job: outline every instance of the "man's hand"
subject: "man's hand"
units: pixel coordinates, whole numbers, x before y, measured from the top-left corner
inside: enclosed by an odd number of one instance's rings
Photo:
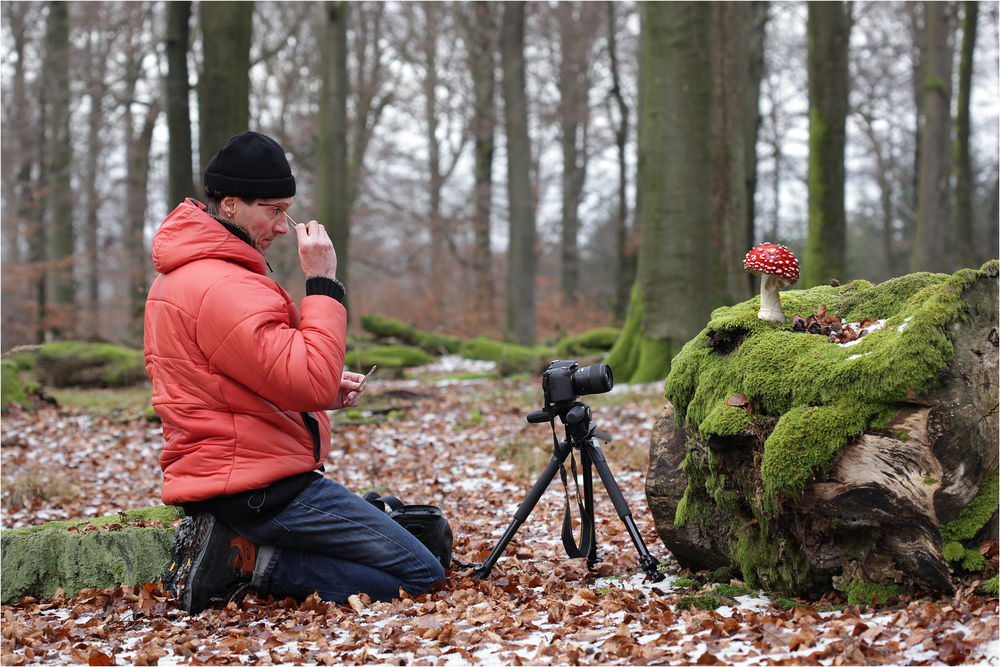
[[[338,409],[350,407],[358,407],[360,403],[360,397],[366,387],[361,383],[365,378],[363,374],[345,371],[342,377],[337,401],[338,405],[333,406],[333,409]]]
[[[337,258],[335,249],[324,227],[314,220],[310,220],[307,224],[300,224],[295,227],[302,270],[307,278],[313,276],[325,276],[336,279]]]

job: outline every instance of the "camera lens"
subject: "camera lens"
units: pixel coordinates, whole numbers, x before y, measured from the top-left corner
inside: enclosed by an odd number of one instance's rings
[[[610,368],[607,364],[601,363],[577,369],[572,375],[572,385],[574,390],[577,395],[581,395],[603,393],[609,391],[613,386],[613,376]]]

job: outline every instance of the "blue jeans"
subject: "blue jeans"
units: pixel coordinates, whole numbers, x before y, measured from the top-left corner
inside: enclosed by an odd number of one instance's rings
[[[341,485],[324,477],[312,482],[285,508],[269,520],[257,525],[232,525],[233,529],[259,546],[255,580],[259,593],[281,599],[289,596],[301,600],[316,591],[322,599],[342,604],[353,594],[367,593],[373,601],[385,601],[398,598],[400,589],[411,595],[426,593],[432,584],[444,580],[445,572],[438,560],[412,535],[382,511]]]

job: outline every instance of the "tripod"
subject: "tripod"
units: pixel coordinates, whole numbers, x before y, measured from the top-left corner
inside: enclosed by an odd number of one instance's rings
[[[496,563],[519,528],[527,518],[574,448],[581,452],[581,465],[583,469],[584,498],[581,543],[590,571],[601,560],[597,555],[594,513],[593,480],[592,468],[596,468],[619,517],[623,522],[639,554],[639,563],[644,572],[656,581],[664,580],[664,575],[657,570],[659,562],[648,551],[619,488],[609,468],[597,439],[610,442],[611,436],[592,427],[590,407],[578,401],[562,405],[557,404],[529,413],[527,417],[529,423],[553,422],[557,414],[565,424],[566,438],[554,445],[552,458],[515,513],[512,521],[486,560],[474,568],[473,578],[482,580],[487,579]],[[571,537],[564,534],[564,543],[570,556],[574,556],[570,549]]]

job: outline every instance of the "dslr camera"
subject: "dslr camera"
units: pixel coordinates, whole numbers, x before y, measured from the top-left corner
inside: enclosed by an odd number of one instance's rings
[[[543,392],[547,403],[556,404],[574,401],[580,395],[604,393],[609,391],[613,386],[613,376],[610,367],[603,363],[595,364],[581,368],[576,361],[556,360],[542,373],[542,382]]]

